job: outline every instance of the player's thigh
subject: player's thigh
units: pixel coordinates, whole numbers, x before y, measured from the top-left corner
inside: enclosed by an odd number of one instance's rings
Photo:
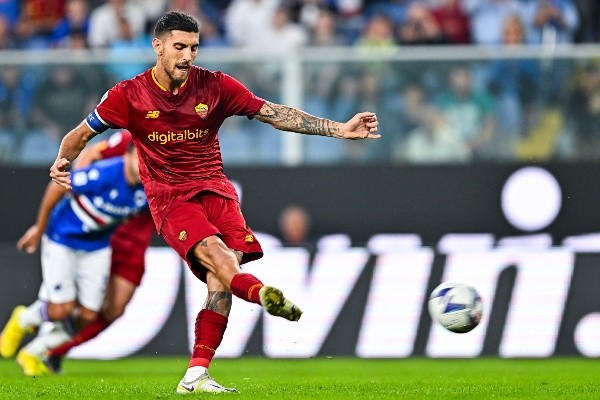
[[[187,260],[191,250],[198,243],[207,237],[220,234],[218,230],[209,220],[204,208],[195,197],[180,205],[170,212],[163,222],[161,233],[165,240],[182,258]]]
[[[83,307],[96,312],[100,310],[102,305],[109,277],[111,253],[110,246],[96,251],[84,252],[80,252],[78,258],[77,277],[76,282],[78,291],[77,296],[79,302]]]
[[[39,293],[39,298],[44,301],[56,304],[68,303],[76,300],[77,296],[76,282],[77,254],[75,250],[51,240],[47,236],[43,236],[41,246],[42,284]]]

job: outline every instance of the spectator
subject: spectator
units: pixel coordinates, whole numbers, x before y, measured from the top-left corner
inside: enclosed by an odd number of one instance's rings
[[[340,20],[340,24],[341,32],[344,36],[346,42],[351,44],[355,42],[364,28],[366,21],[364,13],[364,0],[329,0],[329,3]]]
[[[379,114],[389,128],[377,143],[373,143],[371,155],[372,158],[381,161],[388,161],[399,160],[394,155],[396,149],[402,148],[407,138],[408,133],[416,129],[421,123],[421,117],[422,111],[427,105],[427,97],[423,88],[418,82],[412,81],[392,93],[382,104],[382,110]]]
[[[17,45],[12,34],[10,23],[9,19],[4,15],[0,14],[0,50],[7,50],[16,49]]]
[[[527,26],[529,29],[528,36],[531,43],[572,43],[574,40],[574,35],[579,25],[579,16],[576,8],[571,0],[529,0],[524,6],[524,20],[528,22]]]
[[[166,11],[174,11],[178,10],[183,11],[195,17],[202,26],[208,20],[210,20],[220,28],[220,19],[221,19],[219,10],[213,5],[211,1],[201,0],[167,0]]]
[[[491,45],[498,45],[502,43],[502,27],[509,15],[524,15],[524,4],[518,0],[464,0],[463,4],[470,18],[472,40],[474,44]]]
[[[279,4],[279,0],[233,0],[228,8],[224,17],[224,25],[227,38],[232,45],[240,47],[262,47],[266,41],[259,39],[269,37],[271,30],[272,21]]]
[[[19,18],[16,23],[15,30],[16,35],[22,47],[29,48],[45,48],[50,46],[50,39],[51,33],[64,16],[65,8],[65,0],[25,0],[21,2],[21,13]]]
[[[311,29],[309,45],[314,46],[340,46],[345,44],[344,39],[338,32],[337,20],[335,14],[327,10],[320,10]]]
[[[127,19],[121,18],[116,28],[119,32],[119,38],[111,42],[109,46],[109,53],[116,58],[120,56],[126,58],[134,58],[136,54],[142,56],[145,52],[152,53],[151,47],[148,43],[150,42],[146,36],[134,36],[131,25]],[[111,83],[113,83],[133,77],[149,68],[151,64],[140,62],[114,62],[106,64],[106,71],[109,77]]]
[[[19,141],[28,128],[28,122],[36,87],[36,82],[31,73],[27,69],[11,66],[5,66],[0,68],[0,128],[5,134],[9,134],[15,138],[15,143]]]
[[[392,20],[388,17],[382,14],[374,16],[371,20],[369,20],[362,34],[357,40],[356,45],[361,47],[364,49],[392,49],[396,47],[396,41],[394,35],[394,25]]]
[[[65,15],[54,28],[51,34],[51,40],[53,45],[63,47],[69,47],[64,44],[59,43],[68,39],[72,32],[84,33],[87,37],[89,25],[89,7],[86,0],[67,0]]]
[[[268,35],[269,40],[261,42],[262,48],[275,51],[282,52],[293,50],[306,45],[308,42],[308,34],[303,26],[295,23],[291,21],[291,15],[289,9],[285,7],[279,7],[275,12],[270,23],[270,32]]]
[[[387,1],[377,1],[372,3],[368,8],[367,14],[371,17],[378,15],[385,15],[396,25],[402,25],[407,21],[409,7],[418,0],[389,0]]]
[[[470,150],[464,141],[462,141],[458,133],[451,124],[448,123],[442,114],[436,107],[430,105],[421,109],[420,116],[420,124],[408,134],[408,138],[405,144],[395,147],[395,158],[398,160],[405,160],[410,163],[427,164],[438,163],[467,162],[470,158]]]
[[[514,156],[514,146],[516,142],[529,128],[526,124],[527,120],[525,116],[531,111],[540,95],[540,78],[541,74],[538,61],[530,59],[501,59],[493,61],[489,64],[485,73],[487,77],[487,86],[495,95],[498,100],[499,130],[498,140],[495,146],[497,155],[505,155]],[[521,19],[518,15],[510,15],[505,22],[503,32],[503,43],[507,46],[516,46],[525,44],[525,28]]]
[[[96,94],[91,91],[86,82],[78,73],[74,66],[58,65],[51,68],[48,80],[42,84],[37,94],[32,117],[33,122],[46,129],[56,132],[55,135],[60,139],[64,133],[68,132],[72,126],[77,125],[94,107],[97,102]]]
[[[437,100],[437,104],[442,111],[451,125],[457,129],[461,138],[468,146],[475,157],[480,156],[486,151],[486,146],[493,140],[497,122],[496,115],[497,111],[495,102],[490,93],[484,90],[475,90],[473,83],[472,71],[466,66],[455,66],[449,73],[449,89],[441,94]]]
[[[592,43],[600,41],[600,2],[587,0],[573,0],[576,6],[579,14],[580,24],[575,36],[576,42]]]
[[[122,29],[118,29],[121,25],[121,20],[126,20],[129,25],[131,36],[136,39],[144,35],[146,20],[144,10],[140,8],[137,4],[128,2],[125,0],[106,0],[105,4],[93,10],[90,15],[88,41],[91,48],[107,48],[114,42],[123,38],[122,34]]]
[[[216,22],[211,19],[203,19],[200,28],[200,46],[207,48],[221,48],[228,47],[230,44],[221,32]]]
[[[412,3],[408,9],[405,22],[397,26],[398,40],[402,45],[421,45],[442,44],[448,41],[441,28],[431,11],[425,5],[418,3]]]
[[[302,247],[307,247],[311,250],[315,250],[315,243],[314,238],[311,237],[311,224],[312,224],[310,216],[306,209],[301,206],[293,204],[288,206],[280,213],[278,222],[282,241],[285,246]]]
[[[145,11],[145,19],[148,24],[153,25],[160,17],[165,10],[167,6],[167,0],[128,0],[129,2],[134,4]]]
[[[575,145],[575,153],[581,160],[592,161],[596,161],[600,160],[600,67],[595,63],[590,63],[581,68],[577,76],[576,87],[569,100],[567,106],[568,125],[573,133]]]
[[[19,0],[2,0],[0,3],[0,16],[4,16],[8,21],[11,28],[12,29],[16,23],[19,18],[20,14],[20,7],[22,2]]]
[[[460,0],[442,0],[438,7],[434,8],[432,11],[433,15],[440,27],[445,38],[452,44],[469,44],[471,40],[469,15],[465,11]]]
[[[301,24],[309,29],[313,29],[320,15],[323,11],[327,11],[327,6],[324,0],[292,0],[285,3],[289,4],[292,12],[292,20]]]
[[[342,71],[341,63],[329,62],[312,62],[305,65],[305,110],[314,115],[323,115],[333,108],[333,102],[335,101]],[[329,11],[321,10],[311,31],[310,46],[322,47],[343,45],[343,39],[337,32],[337,22],[334,14]],[[341,155],[342,151],[342,141],[333,141],[314,136],[305,136],[304,143],[306,162],[329,163],[337,160],[334,154]]]

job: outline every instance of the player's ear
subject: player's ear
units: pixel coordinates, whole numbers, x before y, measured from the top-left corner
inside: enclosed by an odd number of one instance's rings
[[[155,37],[152,41],[152,46],[154,50],[154,51],[158,56],[162,55],[163,48],[162,45],[162,41],[158,38]]]

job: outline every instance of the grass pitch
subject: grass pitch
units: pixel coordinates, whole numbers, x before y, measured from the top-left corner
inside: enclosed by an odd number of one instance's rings
[[[176,395],[175,388],[187,366],[188,358],[137,358],[110,361],[87,361],[69,360],[65,362],[63,375],[32,378],[22,376],[20,369],[13,360],[0,360],[0,399],[165,399],[230,397],[242,400],[261,399],[445,399],[600,399],[600,364],[598,360],[578,358],[557,358],[538,360],[511,360],[495,358],[485,358],[462,360],[437,360],[416,358],[392,360],[368,360],[352,358],[324,358],[301,360],[278,360],[262,358],[216,359],[211,367],[211,375],[223,385],[237,388],[241,394],[228,394]]]

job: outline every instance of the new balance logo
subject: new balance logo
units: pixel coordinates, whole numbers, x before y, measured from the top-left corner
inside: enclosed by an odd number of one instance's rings
[[[145,118],[149,119],[147,118],[155,119],[159,117],[160,111],[156,110],[153,111],[148,111],[148,112]]]

